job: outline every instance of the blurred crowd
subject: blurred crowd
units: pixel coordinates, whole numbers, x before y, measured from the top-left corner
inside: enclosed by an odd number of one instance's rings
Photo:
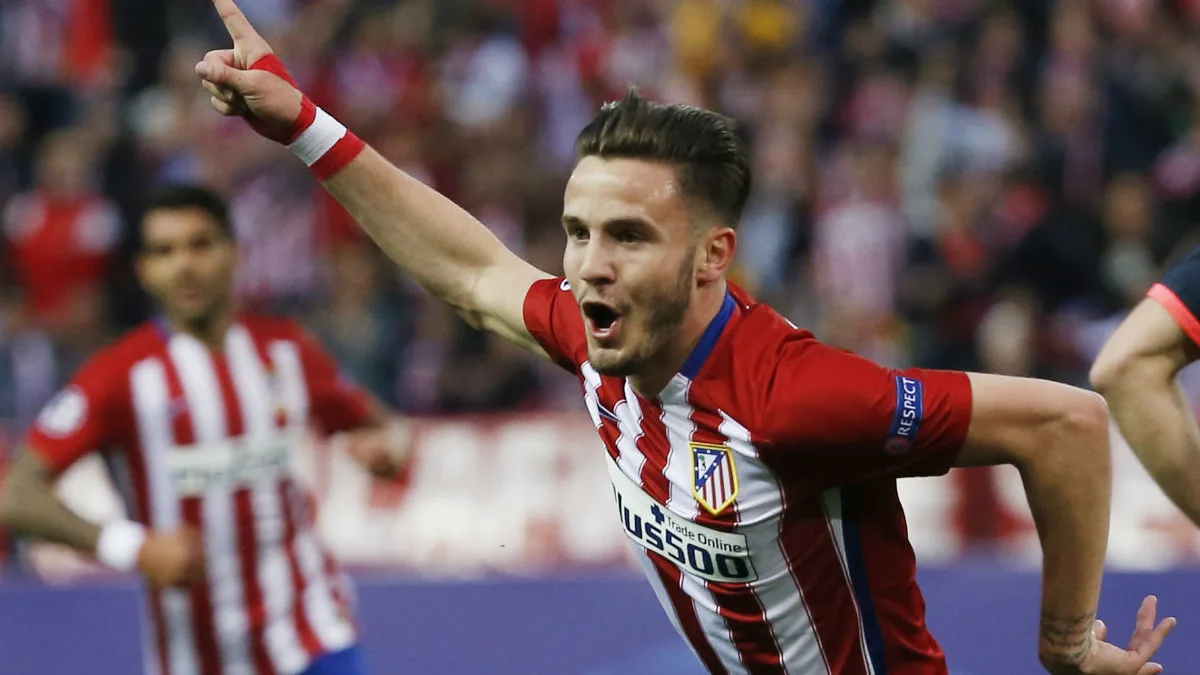
[[[445,0],[241,0],[241,5],[313,98],[403,168],[460,202],[511,247],[549,271],[561,270],[561,191],[573,162],[573,138],[600,105],[636,83],[649,97],[710,107],[735,117],[752,148],[757,181],[741,231],[737,281],[822,338],[887,363],[1039,375],[1079,384],[1100,341],[1168,263],[1195,242],[1200,201],[1200,3],[1191,0]],[[575,382],[499,341],[475,332],[394,271],[301,166],[240,123],[213,114],[192,70],[205,51],[229,42],[207,0],[6,0],[0,4],[0,177],[4,254],[0,278],[0,418],[13,438],[90,352],[154,312],[130,272],[131,230],[144,194],[165,181],[199,181],[228,195],[244,258],[237,290],[243,307],[300,316],[361,383],[407,412],[442,413],[576,406]]]

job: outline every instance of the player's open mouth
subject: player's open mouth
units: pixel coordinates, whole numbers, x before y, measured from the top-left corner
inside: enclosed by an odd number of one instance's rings
[[[621,322],[621,314],[607,304],[591,301],[583,303],[581,307],[587,324],[588,331],[596,340],[605,340],[615,337]]]

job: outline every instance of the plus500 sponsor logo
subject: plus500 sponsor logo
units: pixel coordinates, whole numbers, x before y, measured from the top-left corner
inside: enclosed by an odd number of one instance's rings
[[[617,493],[617,505],[627,536],[646,549],[659,553],[695,575],[711,581],[736,583],[754,581],[757,576],[748,556],[744,537],[717,532],[690,522],[675,518],[657,504],[653,505],[645,516],[632,510],[621,494]]]

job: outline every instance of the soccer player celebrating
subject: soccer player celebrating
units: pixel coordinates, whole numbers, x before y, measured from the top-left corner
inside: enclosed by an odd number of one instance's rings
[[[1168,496],[1194,522],[1200,526],[1200,431],[1190,406],[1176,379],[1178,372],[1200,357],[1200,250],[1199,246],[1172,267],[1119,326],[1100,351],[1090,373],[1092,385],[1104,395],[1123,435],[1147,470]]]
[[[0,520],[14,530],[91,553],[101,562],[121,571],[139,570],[153,587],[149,602],[156,632],[157,663],[166,675],[231,673],[349,675],[363,674],[347,580],[315,535],[310,498],[289,474],[289,457],[311,422],[330,433],[346,430],[347,450],[377,476],[398,472],[409,443],[404,423],[339,374],[332,359],[292,321],[237,315],[231,308],[236,256],[233,231],[220,197],[199,187],[168,187],[151,201],[140,225],[139,279],[161,304],[164,313],[93,357],[39,416],[0,493]],[[92,451],[103,451],[132,519],[96,526],[70,511],[52,492],[56,475]]]
[[[299,92],[280,61],[231,0],[213,0],[233,39],[233,48],[209,52],[196,68],[219,113],[243,116],[260,134],[289,146],[397,264],[471,323],[548,357],[579,377],[587,410],[605,446],[620,519],[668,616],[710,673],[936,675],[948,672],[943,653],[927,629],[895,481],[899,477],[943,473],[953,466],[1010,463],[1020,467],[1045,550],[1039,655],[1050,672],[1146,675],[1162,671],[1150,658],[1174,623],[1170,618],[1155,626],[1155,599],[1145,599],[1128,650],[1105,642],[1106,628],[1095,617],[1107,539],[1110,497],[1110,466],[1105,402],[1093,393],[1045,381],[926,370],[893,371],[825,345],[726,281],[750,184],[748,160],[725,118],[706,110],[648,103],[635,94],[604,107],[578,138],[578,159],[564,196],[565,278],[554,278],[519,259],[468,213],[388,162]]]

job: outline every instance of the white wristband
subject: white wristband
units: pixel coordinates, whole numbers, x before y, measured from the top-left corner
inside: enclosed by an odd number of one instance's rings
[[[95,552],[96,558],[105,565],[115,570],[128,572],[136,570],[139,553],[147,537],[147,531],[145,527],[135,522],[126,520],[119,520],[105,524],[102,528]]]
[[[347,133],[347,128],[321,109],[317,108],[314,120],[310,126],[305,130],[288,146],[307,166],[311,167],[336,145]]]

